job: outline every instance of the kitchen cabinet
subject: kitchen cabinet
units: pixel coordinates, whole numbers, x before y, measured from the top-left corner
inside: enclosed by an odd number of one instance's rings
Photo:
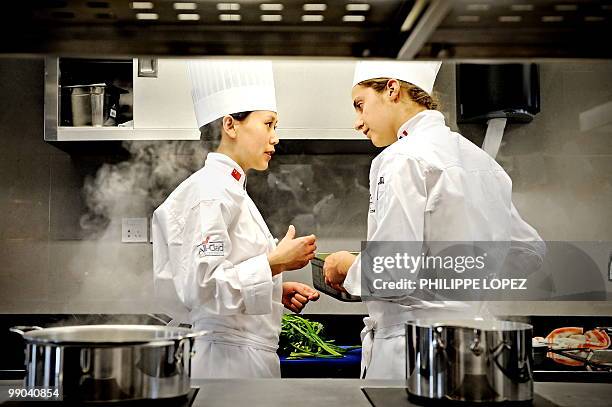
[[[196,121],[191,94],[191,86],[187,73],[187,59],[163,58],[155,60],[156,69],[153,74],[139,75],[139,59],[81,61],[68,65],[58,58],[46,58],[45,106],[45,141],[133,140],[198,140],[200,136]],[[305,140],[363,140],[363,136],[352,128],[355,118],[350,94],[355,61],[351,60],[278,59],[273,61],[279,118],[278,136],[282,139]],[[130,111],[130,120],[119,125],[109,125],[106,120],[103,126],[75,126],[69,115],[71,95],[67,85],[115,81],[116,64],[124,67],[126,63],[131,66],[129,78],[122,78],[121,83],[130,82],[125,85],[129,107],[120,106]],[[70,66],[73,72],[69,75],[61,71],[64,66]],[[108,78],[99,73],[108,70]],[[66,83],[67,78],[75,78],[70,82]],[[88,75],[89,70],[98,73]]]
[[[351,60],[323,60],[296,59],[292,60],[274,60],[273,64],[279,119],[278,134],[281,139],[334,139],[338,140],[347,139],[364,139],[363,135],[353,129],[355,114],[352,104],[351,93],[355,62]]]
[[[45,62],[45,119],[44,140],[49,141],[86,140],[117,140],[130,139],[133,130],[131,126],[132,112],[132,59],[90,59],[68,58],[47,58]]]
[[[195,140],[199,139],[200,135],[197,124],[191,94],[191,85],[187,73],[187,60],[177,59],[157,59],[157,77],[138,76],[138,64],[136,59],[134,63],[134,127],[140,139],[172,139]]]
[[[44,137],[46,141],[154,140],[198,140],[200,136],[196,123],[186,69],[186,60],[168,59],[157,61],[157,76],[139,76],[138,67],[138,59],[122,59],[102,60],[72,59],[68,64],[66,59],[47,58],[45,66],[45,128]],[[121,120],[108,120],[110,107],[104,106],[105,115],[103,125],[92,126],[93,119],[85,120],[76,116],[77,110],[70,91],[74,84],[108,84],[118,81],[123,84],[122,92],[128,96],[119,110],[127,110],[129,114]],[[114,110],[111,115],[116,117],[122,113]],[[93,108],[88,106],[89,111],[85,115],[95,116],[90,112]],[[118,66],[122,66],[121,75],[117,75]],[[85,99],[89,100],[90,95],[85,95]]]

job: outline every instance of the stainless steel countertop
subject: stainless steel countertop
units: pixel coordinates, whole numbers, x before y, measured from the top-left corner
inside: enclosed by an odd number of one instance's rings
[[[192,380],[193,385],[199,386],[200,390],[193,406],[222,407],[233,407],[239,405],[246,405],[250,407],[263,406],[295,407],[334,406],[368,407],[372,406],[361,391],[361,387],[379,387],[383,386],[402,387],[403,381],[384,381],[349,379],[221,379],[214,380]],[[540,382],[535,384],[535,393],[563,407],[610,407],[612,398],[612,386],[608,383],[562,383]]]

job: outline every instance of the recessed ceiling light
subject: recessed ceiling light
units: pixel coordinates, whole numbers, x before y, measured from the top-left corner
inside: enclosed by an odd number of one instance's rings
[[[521,16],[500,16],[498,20],[501,22],[506,23],[510,23],[519,22],[523,19],[522,18]]]
[[[327,5],[322,3],[308,3],[303,5],[303,10],[306,11],[314,11],[321,12],[326,10],[327,9]]]
[[[514,11],[533,11],[534,7],[533,5],[529,4],[513,4],[515,5],[511,5],[511,10]]]
[[[353,3],[351,4],[347,4],[346,6],[346,10],[350,12],[365,12],[370,10],[370,5],[366,3]]]
[[[218,3],[217,6],[217,10],[222,11],[236,11],[240,10],[240,4],[238,3]]]
[[[282,16],[280,15],[261,15],[261,21],[272,22],[277,22],[282,20]]]
[[[132,9],[143,10],[153,9],[154,5],[152,2],[133,2],[132,1],[131,6]]]
[[[177,15],[178,20],[185,21],[196,21],[200,20],[200,15],[195,13],[181,13]]]
[[[476,15],[465,15],[461,16],[458,16],[457,19],[458,22],[478,22],[480,19],[480,17]]]
[[[241,15],[239,14],[220,14],[218,18],[222,21],[241,21]]]
[[[587,16],[583,19],[587,22],[598,22],[605,21],[605,18],[602,16]]]
[[[175,2],[173,6],[175,10],[196,10],[197,8],[197,4],[192,2]]]
[[[282,11],[284,8],[283,4],[277,3],[266,3],[260,5],[260,10],[263,11]]]
[[[361,15],[346,15],[342,18],[344,22],[361,22],[365,21],[365,16]]]
[[[468,4],[465,8],[469,11],[487,11],[490,9],[490,5],[488,4]]]
[[[324,20],[324,19],[323,15],[302,15],[302,21],[307,22],[320,22]]]
[[[137,13],[136,16],[137,19],[142,20],[158,20],[159,16],[157,13]]]

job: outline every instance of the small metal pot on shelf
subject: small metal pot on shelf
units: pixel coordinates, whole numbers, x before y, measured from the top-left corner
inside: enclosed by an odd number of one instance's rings
[[[69,106],[71,111],[70,120],[73,127],[92,126],[92,127],[115,126],[117,122],[117,116],[119,108],[119,101],[120,95],[129,92],[115,86],[104,84],[106,83],[95,83],[91,84],[62,86],[65,91],[61,94],[71,97]]]

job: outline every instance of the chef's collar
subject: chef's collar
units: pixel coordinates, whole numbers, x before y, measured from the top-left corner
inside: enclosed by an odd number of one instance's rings
[[[418,126],[426,122],[437,121],[441,120],[444,124],[444,117],[440,111],[434,110],[425,110],[418,113],[403,124],[400,127],[397,133],[398,140],[403,138],[407,136]]]
[[[206,159],[206,165],[213,165],[221,170],[225,174],[230,177],[234,180],[244,189],[246,189],[246,177],[245,173],[241,167],[233,160],[228,156],[224,154],[220,153],[213,152],[209,152]]]

